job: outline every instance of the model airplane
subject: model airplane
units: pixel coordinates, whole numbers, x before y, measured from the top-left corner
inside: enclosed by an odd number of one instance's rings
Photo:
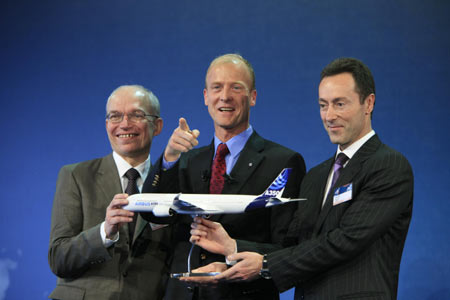
[[[150,193],[135,194],[128,197],[129,204],[123,207],[124,209],[137,212],[151,212],[158,217],[165,217],[173,215],[175,213],[179,214],[198,215],[227,214],[234,214],[241,213],[264,207],[269,207],[296,201],[301,201],[307,199],[293,199],[281,197],[291,171],[291,168],[284,168],[267,189],[260,196],[248,195],[226,194],[184,194],[180,193],[176,194]]]

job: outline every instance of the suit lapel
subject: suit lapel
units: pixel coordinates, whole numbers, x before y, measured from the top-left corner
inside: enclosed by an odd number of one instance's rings
[[[157,188],[159,180],[159,173],[160,167],[151,165],[150,170],[145,180],[150,179],[152,183],[149,187],[149,189],[145,192],[149,193],[157,192]],[[136,221],[135,231],[133,235],[133,238],[132,245],[134,244],[136,240],[141,234],[145,228],[145,227],[150,225],[149,224],[145,219],[144,220],[140,214],[138,214]]]
[[[135,231],[133,235],[133,238],[132,245],[134,244],[136,240],[140,235],[145,228],[145,226],[148,226],[148,222],[143,219],[140,214],[138,214],[136,222]]]
[[[98,197],[105,199],[106,203],[104,204],[108,205],[116,194],[123,193],[120,179],[118,174],[117,167],[114,161],[112,154],[111,154],[103,158],[97,173],[96,180],[97,187],[104,195],[104,197]],[[148,223],[139,215],[138,216],[136,222],[135,232],[132,243],[134,243],[137,237],[141,234],[145,227]],[[128,226],[124,226],[124,230],[122,230],[120,234],[128,234]],[[151,170],[148,176],[153,172]]]
[[[102,159],[100,166],[97,172],[96,180],[97,190],[102,191],[105,197],[98,197],[100,198],[104,198],[108,206],[115,194],[122,193],[121,183],[115,163],[112,154],[111,154],[103,158]]]
[[[306,239],[301,235],[306,232],[310,233],[315,227],[321,211],[325,187],[326,187],[327,177],[334,160],[332,158],[313,168],[306,176],[301,185],[300,193],[300,197],[304,197],[307,198],[306,204],[302,208],[301,210],[297,209],[288,231],[287,237],[288,239],[287,243],[291,244],[300,239]]]
[[[334,157],[333,157],[323,163],[319,168],[318,173],[316,177],[311,180],[317,182],[317,188],[313,195],[314,199],[308,199],[308,201],[314,201],[314,210],[319,212],[317,221],[314,227],[314,232],[316,232],[322,223],[328,211],[327,208],[330,192],[322,208],[322,204],[326,187],[328,176],[334,162]],[[314,195],[318,196],[316,197]]]
[[[317,224],[316,224],[314,232],[317,233],[321,228],[326,218],[333,207],[333,199],[336,188],[344,184],[351,182],[354,177],[359,171],[361,167],[360,162],[354,162],[350,165],[350,163],[341,171],[341,174],[336,182],[335,187],[331,187],[326,199],[323,207],[320,212]],[[324,190],[321,194],[324,195]],[[335,161],[332,159],[332,163]],[[327,175],[330,173],[328,171]],[[328,178],[325,176],[326,179]],[[326,180],[325,182],[326,185]]]
[[[231,180],[226,181],[223,190],[222,194],[239,194],[247,182],[264,158],[264,154],[262,154],[264,147],[264,141],[255,131],[251,136],[242,150],[239,157],[230,174]],[[216,216],[212,216],[211,219],[218,222],[222,219],[223,215]]]
[[[264,154],[262,153],[264,149],[264,141],[255,131],[251,136],[242,150],[239,157],[230,174],[230,176],[232,179],[229,183],[226,182],[224,188],[224,194],[239,194],[242,189],[264,158]]]
[[[381,143],[377,135],[375,135],[366,142],[355,154],[349,161],[345,168],[343,168],[339,177],[336,182],[335,187],[331,187],[324,205],[319,215],[314,231],[314,233],[318,233],[320,230],[326,218],[333,207],[333,198],[335,190],[339,187],[345,184],[350,183],[354,180],[355,176],[359,173],[362,167],[363,162],[367,159],[377,150]],[[323,196],[319,199],[323,199],[326,182],[334,160],[334,156],[325,163],[327,167],[327,173],[322,172],[320,176],[323,176],[324,182],[321,193],[319,193]]]
[[[192,160],[189,164],[195,166],[193,170],[198,173],[191,174],[191,180],[192,186],[191,190],[195,193],[209,194],[209,183],[210,179],[211,171],[212,162],[214,154],[214,140],[212,143],[207,147],[201,150],[198,154],[194,156]]]

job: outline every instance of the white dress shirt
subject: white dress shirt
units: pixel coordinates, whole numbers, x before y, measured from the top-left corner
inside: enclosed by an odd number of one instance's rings
[[[341,153],[343,153],[349,158],[345,164],[344,163],[343,169],[347,165],[350,160],[354,155],[361,147],[362,145],[368,141],[371,137],[375,135],[375,131],[371,129],[371,131],[361,138],[346,148],[345,150],[341,151],[338,144],[335,158]],[[333,172],[333,168],[331,168],[328,178],[323,199],[322,206],[324,205],[331,186]]]
[[[150,169],[150,156],[142,163],[135,167],[133,167],[119,155],[115,152],[113,152],[113,158],[117,167],[118,173],[121,180],[122,190],[124,192],[126,188],[129,180],[125,177],[125,173],[131,168],[135,169],[139,172],[140,176],[137,180],[136,183],[139,190],[141,193],[143,185],[148,174]],[[105,221],[101,223],[100,232],[103,243],[105,247],[109,247],[119,240],[119,233],[116,234],[113,239],[106,238],[106,233],[104,228],[105,224]]]

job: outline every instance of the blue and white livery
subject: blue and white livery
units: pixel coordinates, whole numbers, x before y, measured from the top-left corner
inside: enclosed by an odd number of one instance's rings
[[[135,194],[128,197],[129,204],[122,208],[137,212],[152,212],[155,216],[164,217],[172,215],[174,212],[178,214],[199,215],[228,214],[235,214],[296,201],[302,201],[307,199],[299,199],[281,198],[291,171],[290,168],[284,168],[267,189],[260,196],[235,194],[171,194],[151,193]]]

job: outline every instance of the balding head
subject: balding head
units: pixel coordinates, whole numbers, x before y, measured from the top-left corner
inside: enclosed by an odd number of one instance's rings
[[[122,85],[114,90],[108,98],[106,109],[108,113],[108,107],[110,100],[114,95],[118,93],[125,92],[132,94],[136,97],[142,99],[142,103],[145,107],[147,109],[147,113],[155,115],[160,116],[160,104],[158,99],[151,91],[140,85]]]
[[[207,86],[207,78],[210,71],[213,67],[222,64],[227,63],[231,63],[236,65],[240,65],[244,66],[248,73],[249,78],[251,83],[250,87],[250,91],[254,90],[256,88],[254,71],[252,65],[244,58],[241,55],[237,54],[225,54],[214,59],[209,66],[206,74],[205,81],[205,89]]]
[[[114,90],[109,97],[107,102],[106,109],[107,116],[106,121],[106,128],[111,146],[115,152],[127,161],[130,165],[135,166],[145,161],[148,157],[153,137],[159,134],[162,130],[163,122],[159,116],[160,110],[159,102],[154,94],[142,86],[138,85],[124,85]]]

